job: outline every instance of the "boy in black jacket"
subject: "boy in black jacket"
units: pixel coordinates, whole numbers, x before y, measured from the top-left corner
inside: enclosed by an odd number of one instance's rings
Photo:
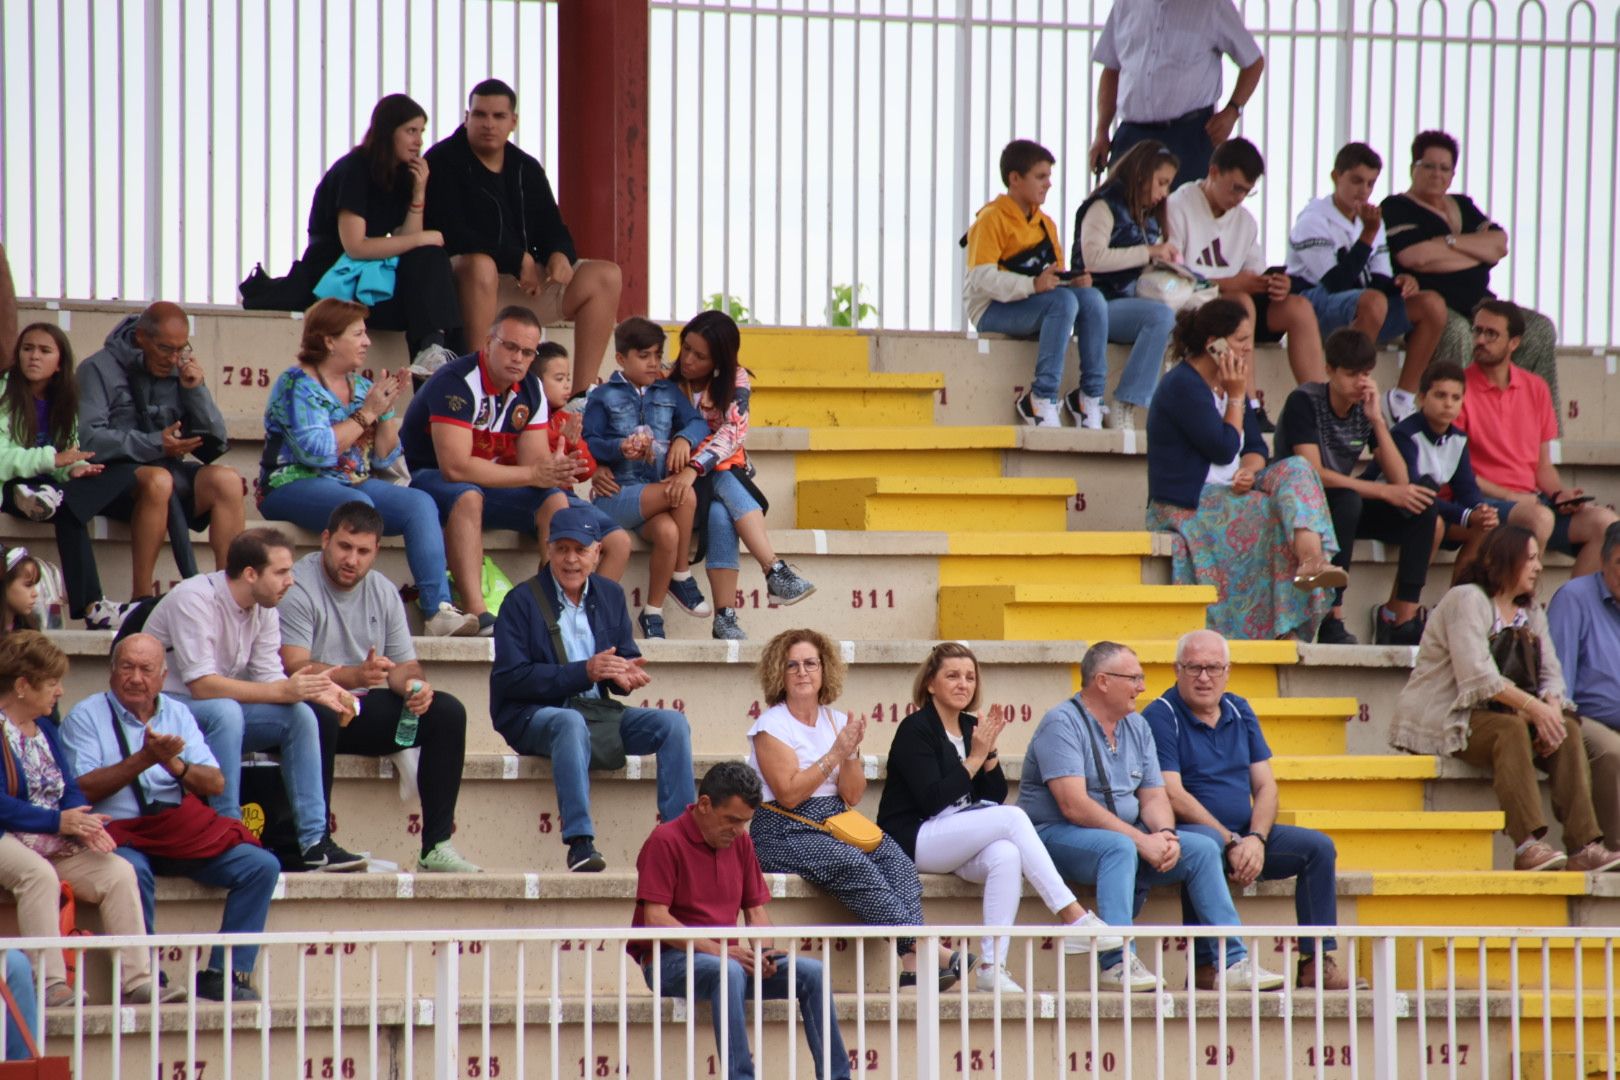
[[[485,79],[472,89],[463,125],[424,154],[430,169],[425,227],[442,231],[455,273],[465,328],[471,338],[493,323],[502,277],[512,277],[531,301],[544,325],[571,319],[576,325],[573,392],[582,392],[596,379],[616,317],[622,283],[619,267],[609,261],[577,259],[571,235],[563,221],[545,171],[536,159],[508,142],[517,122],[515,90],[499,79]]]

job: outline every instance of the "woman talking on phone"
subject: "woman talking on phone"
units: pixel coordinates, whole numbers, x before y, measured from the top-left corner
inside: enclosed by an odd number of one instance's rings
[[[1174,533],[1173,583],[1216,586],[1219,600],[1207,609],[1207,627],[1229,637],[1257,640],[1291,637],[1313,640],[1315,628],[1331,607],[1332,589],[1346,584],[1348,575],[1328,561],[1338,547],[1319,478],[1305,460],[1293,456],[1267,466],[1256,412],[1244,392],[1253,350],[1253,323],[1243,306],[1222,298],[1178,314],[1171,349],[1182,359],[1161,381],[1148,414],[1149,501],[1146,516],[1147,529]]]

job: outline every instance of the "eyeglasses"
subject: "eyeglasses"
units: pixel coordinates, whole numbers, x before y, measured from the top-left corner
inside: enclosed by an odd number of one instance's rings
[[[823,663],[818,659],[788,661],[785,666],[789,673],[803,672],[808,673],[813,673],[821,669]]]
[[[1430,171],[1446,175],[1451,175],[1454,171],[1454,165],[1423,161],[1417,162],[1417,167]]]
[[[509,354],[519,356],[525,361],[532,362],[537,356],[538,349],[532,348],[527,348],[492,334],[490,340],[498,345]]]
[[[1476,326],[1472,328],[1472,337],[1490,344],[1502,339],[1504,335],[1501,332],[1494,329]]]
[[[1214,677],[1224,673],[1228,670],[1229,664],[1186,664],[1177,662],[1177,667],[1181,670],[1196,677]]]
[[[1139,673],[1128,673],[1106,672],[1100,673],[1108,676],[1132,681],[1135,685],[1145,686],[1146,681],[1145,674]]]
[[[189,360],[194,354],[193,346],[188,342],[179,346],[173,346],[160,343],[154,343],[154,348],[161,354],[168,357],[172,357],[182,360]]]

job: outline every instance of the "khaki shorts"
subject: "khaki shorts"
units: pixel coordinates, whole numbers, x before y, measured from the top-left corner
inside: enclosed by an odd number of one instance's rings
[[[520,288],[516,279],[502,274],[498,291],[498,306],[519,305],[534,311],[543,326],[550,326],[566,322],[564,314],[564,295],[567,287],[548,279],[542,286],[537,296],[530,296]]]

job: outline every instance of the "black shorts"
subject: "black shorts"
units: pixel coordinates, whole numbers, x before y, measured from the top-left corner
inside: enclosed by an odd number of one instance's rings
[[[1256,343],[1273,343],[1280,342],[1284,335],[1269,329],[1267,322],[1270,299],[1269,294],[1263,293],[1250,295],[1256,313],[1254,335]]]
[[[177,460],[164,458],[147,465],[167,468],[173,477],[174,491],[186,516],[188,527],[195,532],[207,531],[211,513],[197,513],[194,488],[196,477],[205,464],[192,460]],[[134,497],[133,470],[129,470],[130,481],[121,492],[99,511],[103,516],[126,523],[131,520],[135,502]]]

